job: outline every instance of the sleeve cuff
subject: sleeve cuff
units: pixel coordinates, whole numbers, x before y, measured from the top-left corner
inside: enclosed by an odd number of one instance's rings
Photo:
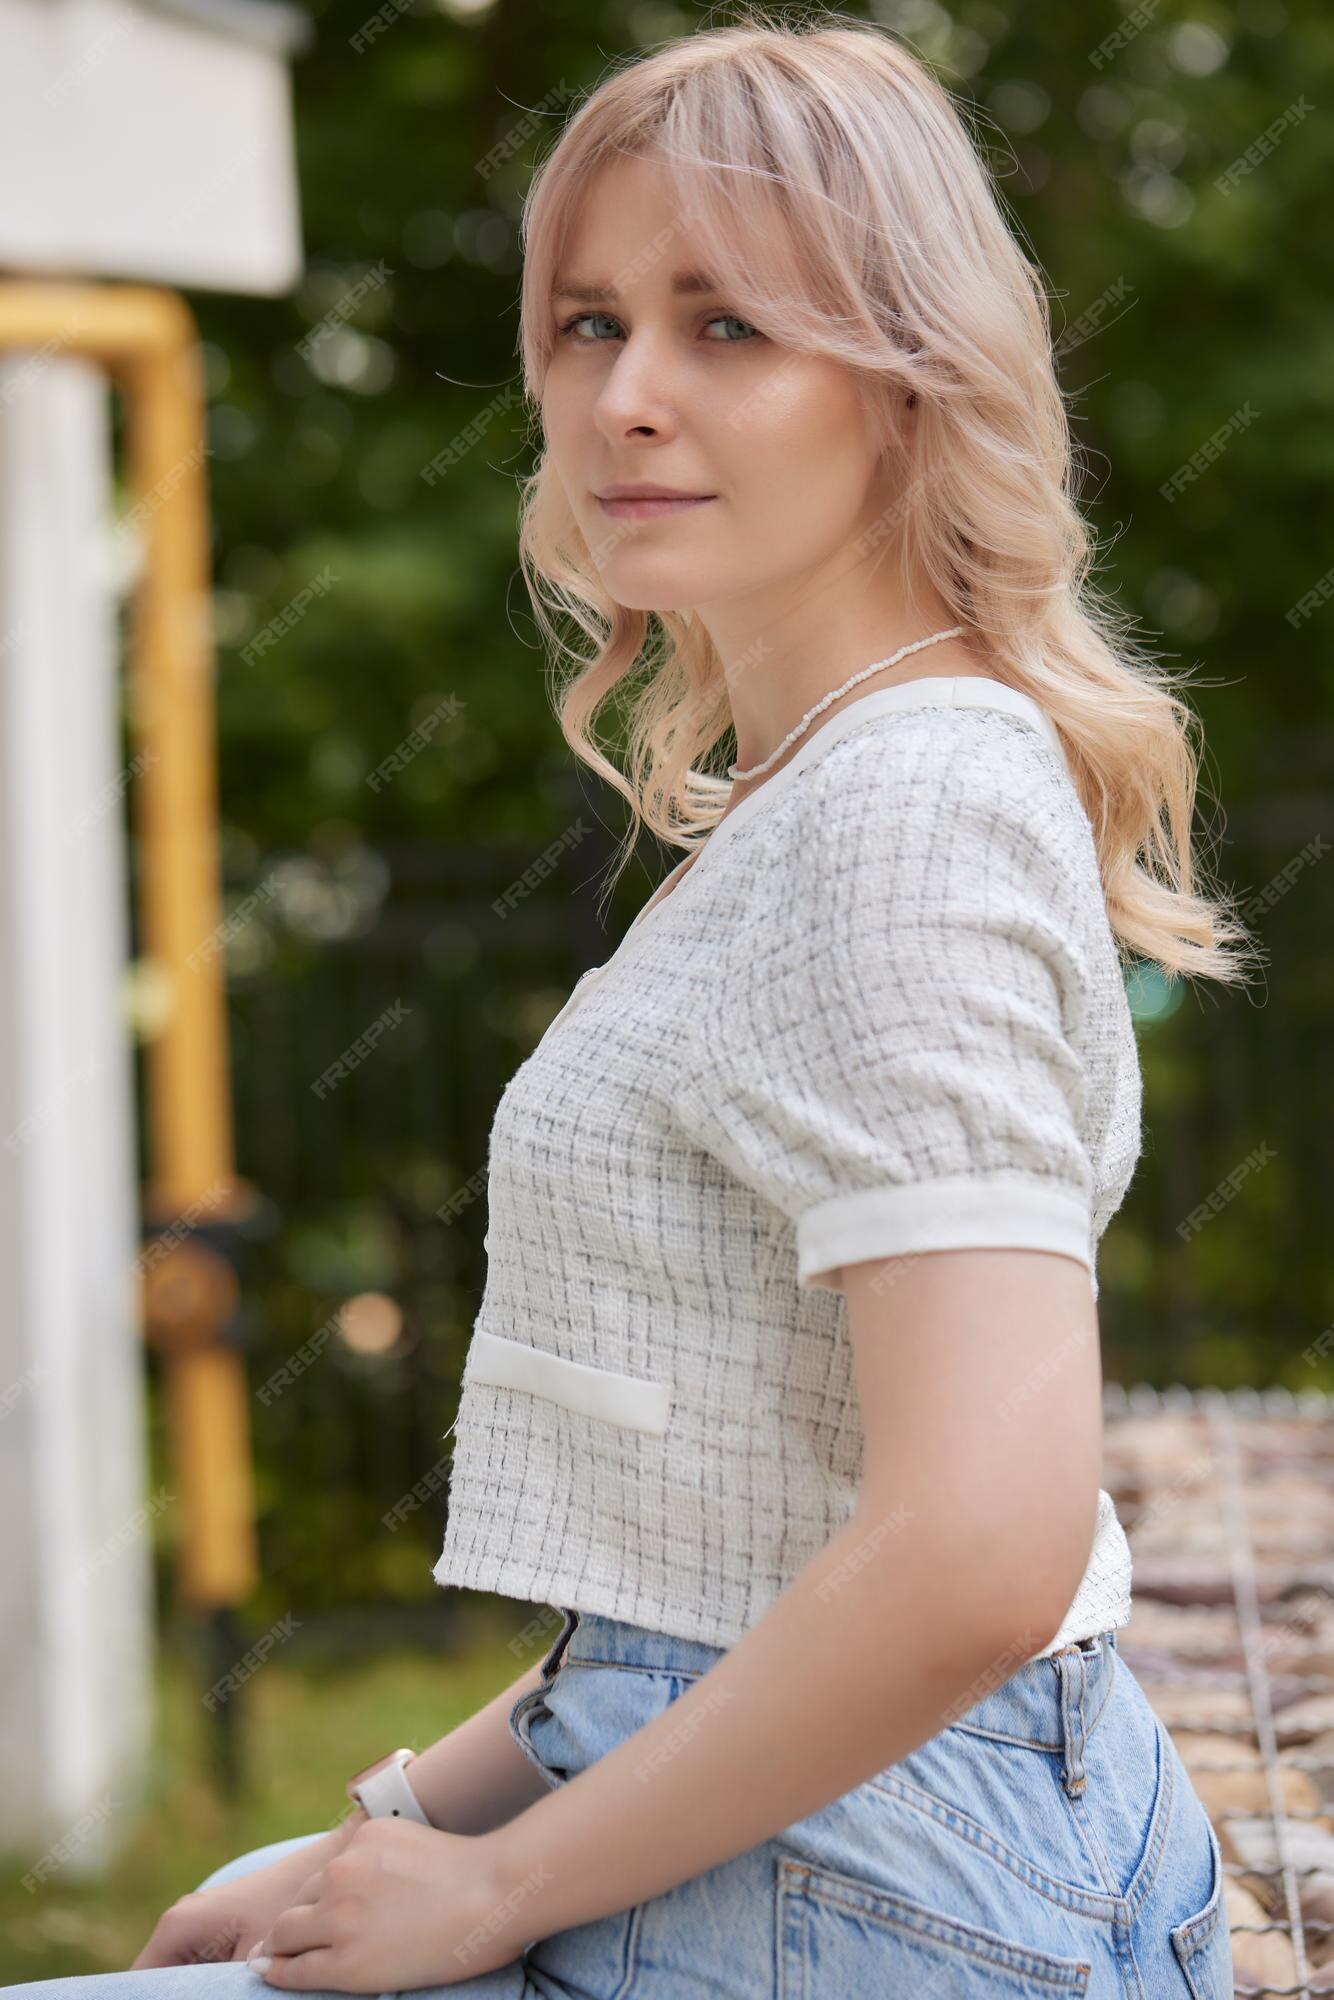
[[[1029,1182],[985,1182],[958,1177],[865,1190],[827,1200],[805,1211],[797,1221],[798,1282],[802,1289],[841,1289],[834,1280],[841,1265],[932,1250],[983,1247],[1038,1249],[1072,1257],[1093,1273],[1088,1204],[1062,1186],[1041,1187]]]

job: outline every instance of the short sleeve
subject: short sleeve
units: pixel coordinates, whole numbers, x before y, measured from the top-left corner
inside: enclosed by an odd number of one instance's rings
[[[1091,1270],[1093,1175],[1082,1132],[1086,1085],[1079,1047],[1088,1005],[1088,899],[1100,894],[1090,828],[1057,755],[1024,724],[1003,716],[943,711],[854,734],[805,775],[778,844],[762,848],[764,813],[755,820],[751,893],[736,912],[727,975],[700,1008],[674,1109],[691,1138],[795,1224],[798,1284],[839,1290],[838,1269],[859,1260],[962,1247],[1027,1247],[1075,1258]]]

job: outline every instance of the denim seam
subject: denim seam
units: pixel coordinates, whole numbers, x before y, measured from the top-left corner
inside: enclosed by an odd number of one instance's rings
[[[878,1774],[867,1781],[872,1787],[941,1823],[976,1850],[987,1854],[1008,1872],[1057,1905],[1111,1923],[1128,1913],[1124,1897],[1072,1884],[1050,1876],[1003,1843],[979,1823],[929,1793],[900,1778]]]
[[[1064,1747],[1061,1740],[1050,1741],[963,1723],[949,1725],[950,1729],[962,1730],[977,1737],[1047,1754],[1060,1753]]]
[[[1175,1776],[1172,1758],[1164,1741],[1165,1727],[1159,1723],[1155,1733],[1159,1775],[1150,1830],[1142,1861],[1126,1891],[1126,1901],[1133,1920],[1137,1919],[1139,1911],[1155,1886],[1174,1810]]]
[[[1108,1889],[1109,1894],[1119,1897],[1115,1876],[1103,1844],[1097,1835],[1084,1794],[1072,1796],[1067,1793],[1065,1797],[1067,1809],[1084,1852]]]
[[[775,1901],[777,1957],[777,2000],[808,2000],[806,1972],[809,1961],[807,1934],[810,1912],[810,1900],[804,1895],[784,1894],[783,1865],[780,1859],[776,1888]],[[789,1979],[789,1970],[796,1967],[796,1980]]]
[[[1216,1901],[1211,1890],[1212,1910],[1206,1905],[1194,1916],[1186,1919],[1172,1931],[1173,1948],[1193,1987],[1196,1983],[1190,1969],[1190,1961],[1211,1945],[1220,1922],[1224,1920],[1226,1907],[1222,1889],[1222,1856],[1215,1829],[1210,1821],[1209,1830],[1212,1868],[1219,1874]]]
[[[701,1679],[706,1669],[691,1670],[672,1666],[653,1666],[645,1663],[616,1659],[591,1658],[571,1651],[565,1654],[562,1665],[612,1669],[686,1681]]]
[[[1081,1694],[1073,1706],[1076,1735],[1072,1761],[1078,1771],[1078,1783],[1072,1787],[1067,1770],[1063,1791],[1069,1812],[1082,1845],[1110,1893],[1120,1895],[1116,1875],[1088,1807],[1087,1794],[1087,1736],[1084,1729],[1084,1699],[1086,1688],[1084,1657],[1080,1654]],[[1063,1708],[1069,1692],[1068,1681],[1063,1677]]]
[[[1155,1886],[1172,1815],[1175,1780],[1170,1758],[1164,1751],[1161,1729],[1155,1731],[1156,1764],[1153,1804],[1141,1859],[1121,1898],[1131,1924],[1138,1922],[1139,1912]],[[1092,1819],[1079,1809],[1085,1803],[1082,1797],[1072,1799],[1067,1793],[1066,1804],[1084,1849],[1106,1881],[1114,1882],[1115,1878],[1101,1843],[1094,1834]],[[1138,1983],[1139,1975],[1132,1948],[1127,1943],[1127,1955]]]
[[[693,1682],[702,1678],[709,1669],[691,1669],[653,1665],[637,1661],[588,1657],[571,1649],[565,1653],[560,1665],[612,1669]],[[1048,1741],[1020,1734],[995,1730],[961,1721],[948,1726],[948,1730],[961,1730],[978,1737],[1050,1754],[1062,1751],[1064,1746],[1062,1740]],[[1106,1708],[1110,1692],[1110,1685],[1086,1733],[1086,1740],[1091,1737]]]
[[[610,2000],[631,2000],[640,1971],[640,1941],[645,1905],[641,1903],[630,1908],[629,1923],[625,1940],[623,1973],[620,1980],[611,1993]]]
[[[895,1891],[842,1877],[836,1870],[785,1860],[780,1865],[779,1897],[794,1898],[871,1917],[891,1928],[922,1936],[972,1963],[1015,1972],[1072,1993],[1086,1990],[1090,1963],[1082,1958],[1063,1963],[1055,1954],[1044,1954],[995,1933],[990,1934]],[[1085,1974],[1083,1987],[1075,1983],[1080,1971]]]
[[[1123,1979],[1124,1990],[1128,2000],[1146,2000],[1145,1989],[1133,1947],[1133,1927],[1129,1923],[1113,1926],[1112,1937],[1113,1954]]]

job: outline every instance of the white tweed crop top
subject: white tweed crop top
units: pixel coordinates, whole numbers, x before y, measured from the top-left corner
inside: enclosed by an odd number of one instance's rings
[[[735,1644],[853,1513],[863,1447],[839,1266],[916,1251],[976,1246],[1036,1247],[1084,1262],[1097,1295],[1097,1246],[1133,1175],[1142,1139],[1138,1051],[1091,831],[1053,727],[1033,699],[991,679],[926,677],[864,694],[807,734],[787,763],[731,810],[601,965],[586,973],[500,1096],[488,1143],[488,1274],[463,1373],[437,1582],[604,1615],[725,1648]],[[1110,1496],[1102,1491],[1089,1564],[1067,1618],[1042,1653],[1129,1621],[1131,1553]]]

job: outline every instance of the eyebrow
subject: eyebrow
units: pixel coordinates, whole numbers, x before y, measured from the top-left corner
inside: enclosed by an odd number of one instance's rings
[[[605,282],[586,283],[564,276],[558,276],[553,284],[550,296],[552,300],[563,298],[585,303],[620,303],[620,295],[613,286]],[[714,279],[707,273],[696,270],[682,270],[673,274],[671,289],[674,295],[689,295],[715,293],[720,289]]]

